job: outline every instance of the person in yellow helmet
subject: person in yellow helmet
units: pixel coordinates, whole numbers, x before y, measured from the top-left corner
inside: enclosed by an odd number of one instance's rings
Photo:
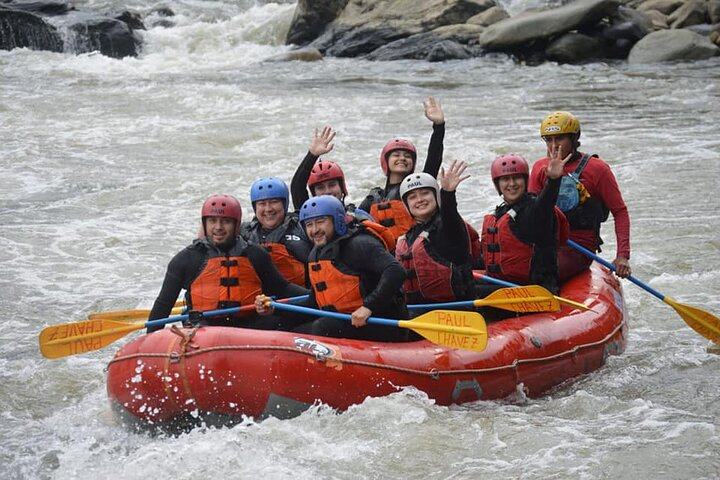
[[[608,164],[596,155],[579,151],[581,130],[579,120],[571,112],[557,111],[549,114],[544,118],[540,126],[540,134],[547,147],[547,156],[535,162],[530,173],[528,190],[533,193],[538,193],[547,181],[546,170],[549,158],[554,155],[564,158],[568,153],[573,155],[565,165],[557,202],[557,206],[564,212],[570,224],[570,239],[594,252],[600,251],[600,246],[603,242],[600,236],[600,227],[611,212],[614,219],[617,244],[616,258],[612,262],[617,269],[616,274],[620,277],[625,278],[631,275],[630,258],[630,220],[628,211],[614,175]],[[561,245],[558,254],[559,272],[560,280],[563,281],[588,268],[592,260],[568,245]]]

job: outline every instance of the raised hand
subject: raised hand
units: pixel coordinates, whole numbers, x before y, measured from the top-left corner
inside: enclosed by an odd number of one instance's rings
[[[561,158],[561,151],[558,144],[557,148],[548,149],[549,161],[546,167],[546,176],[551,179],[556,179],[561,177],[564,171],[564,167],[572,157],[572,152],[568,154],[563,158]]]
[[[440,101],[431,96],[429,96],[427,101],[423,101],[423,105],[426,117],[435,124],[441,124],[445,123],[445,119],[443,110]]]
[[[333,150],[334,146],[332,142],[336,134],[337,133],[328,126],[324,126],[321,132],[316,128],[314,131],[313,138],[309,147],[309,151],[314,155],[318,157],[328,153]]]
[[[446,172],[444,167],[441,167],[439,182],[442,189],[448,192],[454,192],[460,183],[470,177],[470,175],[463,175],[463,174],[467,167],[467,163],[463,161],[453,160],[453,161],[448,171]]]

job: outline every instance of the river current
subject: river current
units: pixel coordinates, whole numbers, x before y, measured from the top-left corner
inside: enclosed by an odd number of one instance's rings
[[[538,132],[543,115],[558,108],[574,112],[582,120],[582,147],[610,162],[631,213],[632,266],[636,276],[670,298],[720,315],[720,138],[716,121],[720,105],[720,59],[686,64],[631,66],[626,63],[522,66],[503,56],[437,63],[409,61],[385,62],[330,58],[312,63],[271,61],[288,50],[282,43],[294,10],[294,3],[173,1],[175,27],[148,27],[140,57],[114,60],[95,54],[77,56],[24,50],[0,51],[0,314],[0,479],[44,479],[250,477],[312,479],[391,478],[470,479],[495,477],[533,479],[720,478],[720,356],[707,350],[709,342],[691,330],[671,307],[624,281],[630,328],[627,351],[603,368],[536,399],[516,398],[447,408],[437,406],[411,387],[385,398],[372,398],[342,414],[320,406],[292,420],[270,420],[220,429],[197,429],[174,438],[134,433],[117,424],[108,409],[104,368],[116,349],[138,332],[98,351],[54,360],[40,356],[37,335],[46,326],[82,320],[91,312],[151,307],[169,259],[194,238],[201,202],[212,192],[237,194],[249,219],[249,186],[260,176],[277,175],[288,181],[306,151],[314,128],[329,125],[338,131],[331,159],[342,163],[351,197],[357,201],[383,180],[378,158],[382,146],[394,135],[412,139],[424,157],[432,128],[420,103],[431,94],[442,101],[447,119],[444,160],[466,159],[472,176],[458,190],[461,213],[476,226],[499,201],[489,177],[489,163],[500,153],[519,152],[532,161],[545,154]],[[155,2],[76,1],[76,5],[106,10],[125,5],[148,14]],[[603,225],[605,259],[614,259],[613,223]]]

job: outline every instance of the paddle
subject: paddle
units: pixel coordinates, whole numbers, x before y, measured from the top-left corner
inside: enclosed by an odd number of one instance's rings
[[[134,310],[125,310],[105,312],[99,312],[88,314],[88,320],[108,320],[130,322],[134,322],[146,319],[150,313],[149,309],[144,310],[140,309]],[[183,313],[184,307],[176,307],[171,310],[171,315],[178,315]]]
[[[441,303],[421,304],[408,305],[408,309],[439,309],[470,306],[474,307],[491,306],[502,309],[517,312],[541,312],[560,311],[560,306],[558,300],[554,297],[550,291],[538,285],[530,285],[496,290],[484,298],[472,300]]]
[[[398,320],[375,317],[368,318],[368,323],[387,326],[411,329],[433,343],[439,345],[454,348],[482,352],[487,346],[487,328],[483,318],[478,312],[443,310],[436,310],[424,314],[411,320]],[[349,321],[352,315],[269,301],[269,305],[278,309],[307,314],[335,318]]]
[[[105,312],[96,312],[88,315],[88,320],[104,320],[127,321],[133,321],[146,320],[150,313],[150,310],[134,309],[136,310],[124,310]],[[171,312],[174,315],[183,313],[183,309],[185,306],[185,300],[178,300]]]
[[[690,327],[702,336],[712,341],[717,344],[720,344],[720,319],[708,312],[701,309],[677,302],[663,295],[635,277],[630,275],[627,279],[672,307]],[[567,244],[613,271],[617,268],[611,263],[596,255],[594,253],[571,240],[567,240]]]
[[[112,343],[133,331],[149,327],[158,326],[184,320],[189,318],[190,314],[182,314],[140,323],[129,324],[122,322],[107,320],[92,320],[69,323],[47,327],[41,331],[39,338],[40,351],[47,358],[53,359],[87,352],[100,349]],[[200,312],[202,317],[208,317],[228,315],[244,311],[256,310],[254,303],[240,307]],[[296,301],[306,298],[307,296],[286,298],[280,301]]]
[[[517,287],[518,285],[513,283],[491,277],[488,276],[477,271],[473,271],[473,275],[475,279],[488,281],[487,282],[507,287]],[[553,295],[554,298],[560,303],[574,307],[583,310],[593,310],[588,307],[578,302],[573,301],[559,296]]]

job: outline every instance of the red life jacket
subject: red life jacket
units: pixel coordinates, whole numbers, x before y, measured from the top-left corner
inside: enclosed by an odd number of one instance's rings
[[[481,248],[487,272],[493,277],[520,284],[526,284],[530,283],[532,259],[535,252],[534,246],[526,243],[517,238],[510,228],[514,217],[510,213],[515,211],[511,209],[497,220],[494,214],[485,215],[482,229]],[[560,245],[568,239],[569,227],[567,220],[561,211],[555,206],[555,212],[558,228],[557,238]]]
[[[404,267],[408,274],[403,286],[409,303],[424,299],[430,301],[452,301],[457,300],[452,287],[452,263],[432,256],[428,250],[428,231],[423,231],[410,246],[407,241],[406,236],[402,235],[398,240],[395,253],[396,257]]]
[[[405,207],[402,201],[397,199],[381,201],[372,204],[370,208],[370,213],[377,223],[389,229],[395,239],[407,232],[414,224],[414,220]]]
[[[190,286],[190,302],[192,309],[203,311],[230,308],[254,303],[256,296],[262,293],[262,283],[248,258],[243,255],[246,245],[243,241],[239,246],[234,247],[226,256],[220,256],[219,252],[211,249],[209,258],[203,270],[195,279]]]

